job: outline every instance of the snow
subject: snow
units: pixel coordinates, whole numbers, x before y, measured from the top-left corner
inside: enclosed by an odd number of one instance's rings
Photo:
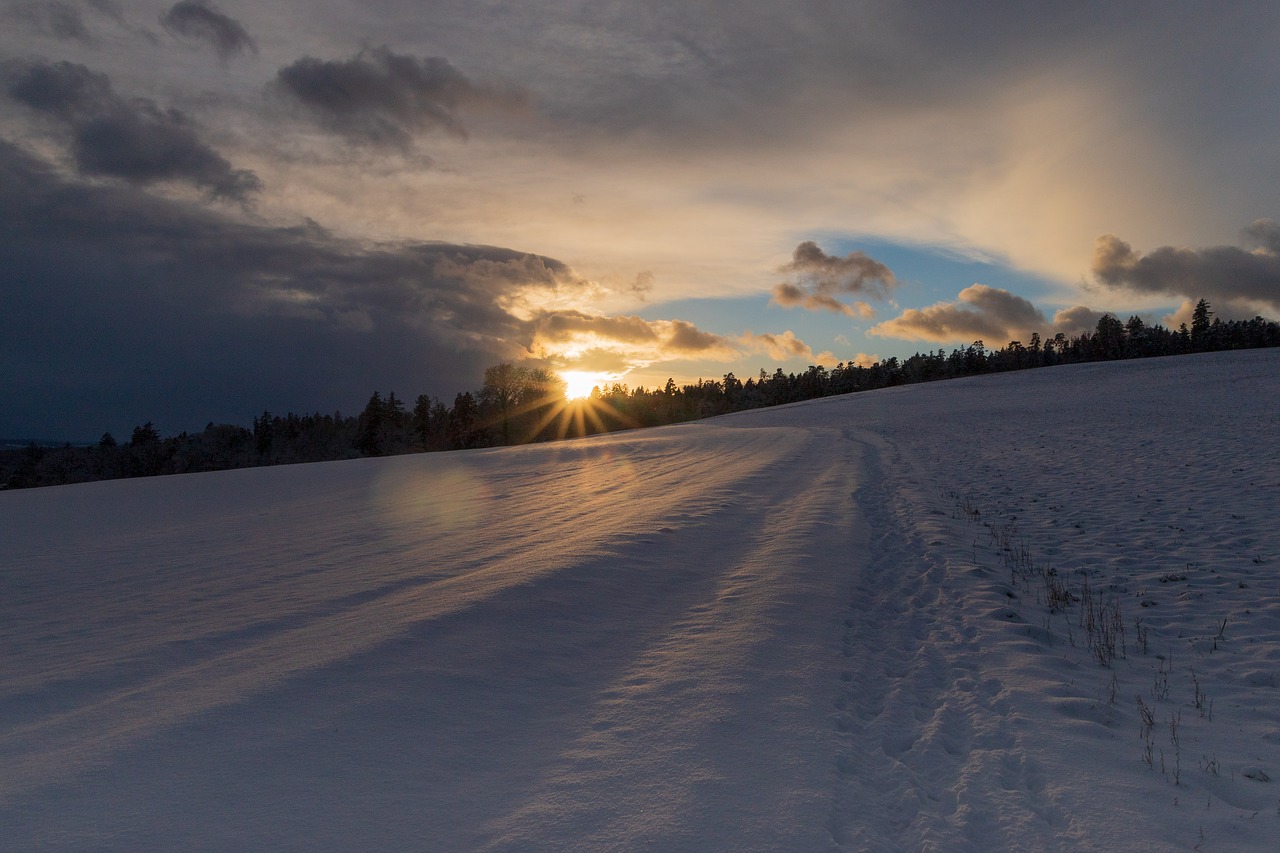
[[[889,389],[681,425],[544,445],[0,492],[0,839],[7,850],[305,849],[560,850],[1269,850],[1280,830],[1280,351],[1265,350],[1048,369]],[[1096,614],[1117,607],[1123,631],[1109,667],[1099,663],[1082,620],[1086,576]],[[1050,612],[1053,583],[1076,599]]]

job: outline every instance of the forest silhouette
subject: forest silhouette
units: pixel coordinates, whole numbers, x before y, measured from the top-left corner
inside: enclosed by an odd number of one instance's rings
[[[1193,313],[1192,324],[1174,330],[1145,323],[1136,315],[1123,322],[1110,313],[1102,316],[1091,333],[1070,337],[1060,333],[1046,340],[1033,333],[1026,344],[1015,340],[993,351],[980,340],[964,347],[882,360],[869,366],[841,363],[831,369],[814,364],[801,373],[765,372],[744,381],[732,374],[680,386],[670,379],[660,389],[612,383],[579,400],[565,400],[563,380],[546,368],[506,363],[487,368],[481,389],[457,393],[451,405],[428,395],[418,395],[411,406],[393,392],[373,392],[360,414],[274,414],[267,409],[248,426],[209,423],[202,432],[162,437],[150,421],[134,428],[126,443],[107,433],[94,445],[51,447],[35,445],[0,450],[0,489],[15,489],[100,480],[498,446],[553,440],[694,420],[737,411],[907,384],[1066,364],[1280,346],[1280,323],[1257,317],[1244,321],[1215,318],[1209,303],[1201,298]]]

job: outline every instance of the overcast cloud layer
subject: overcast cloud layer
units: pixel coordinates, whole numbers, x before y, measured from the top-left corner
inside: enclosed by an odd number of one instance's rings
[[[0,140],[5,172],[4,357],[5,433],[80,436],[152,417],[165,429],[190,428],[264,407],[355,405],[375,388],[446,395],[476,385],[485,364],[513,357],[612,376],[748,372],[764,358],[796,365],[860,359],[859,348],[964,343],[1088,329],[1103,311],[1176,321],[1202,296],[1223,316],[1280,315],[1280,150],[1280,8],[1270,3],[1013,4],[662,2],[639,4],[419,2],[128,2],[121,0],[0,0]],[[905,278],[859,238],[997,262],[1048,285],[1026,293],[980,281]],[[692,297],[758,299],[753,320],[715,328],[664,312],[663,304]]]

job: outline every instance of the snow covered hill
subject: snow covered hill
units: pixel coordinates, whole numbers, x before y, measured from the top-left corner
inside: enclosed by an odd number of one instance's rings
[[[1271,350],[1056,368],[868,392],[689,424],[544,445],[0,492],[0,847],[18,850],[1188,850],[1270,850],[1280,829],[1280,354]]]

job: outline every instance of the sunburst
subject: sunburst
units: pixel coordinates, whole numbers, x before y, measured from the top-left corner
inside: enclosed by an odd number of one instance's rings
[[[634,419],[619,411],[605,399],[598,396],[590,396],[590,390],[604,382],[592,382],[583,396],[572,397],[568,391],[562,400],[544,399],[542,403],[543,412],[532,433],[542,439],[550,438],[561,439],[608,432],[619,429],[635,428],[639,425]],[[600,374],[586,374],[590,376],[600,376]]]
[[[565,396],[567,400],[576,400],[589,397],[594,388],[603,387],[609,378],[606,374],[596,372],[578,371],[563,371],[559,373],[565,384]]]

